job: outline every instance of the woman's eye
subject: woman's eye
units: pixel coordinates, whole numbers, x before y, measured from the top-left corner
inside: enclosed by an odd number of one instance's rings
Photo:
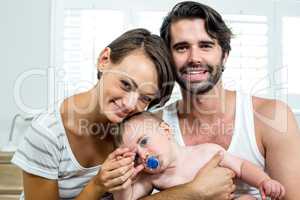
[[[121,82],[123,87],[126,91],[130,91],[132,88],[131,84],[127,81],[123,80]]]
[[[146,103],[150,103],[152,100],[153,99],[147,96],[143,96],[142,95],[141,100]]]

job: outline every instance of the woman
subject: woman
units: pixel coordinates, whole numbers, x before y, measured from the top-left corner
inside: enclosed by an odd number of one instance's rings
[[[135,29],[125,33],[115,40],[101,52],[97,64],[99,82],[89,91],[72,96],[55,106],[52,112],[47,111],[41,114],[34,119],[24,138],[13,158],[12,162],[23,170],[24,193],[20,199],[32,200],[81,199],[90,199],[111,198],[107,193],[131,183],[121,181],[134,174],[133,162],[134,156],[129,149],[115,149],[113,136],[110,132],[111,124],[120,122],[127,116],[154,106],[161,106],[169,99],[173,86],[173,77],[168,50],[161,39],[144,29]],[[127,157],[117,160],[118,155],[126,153]]]

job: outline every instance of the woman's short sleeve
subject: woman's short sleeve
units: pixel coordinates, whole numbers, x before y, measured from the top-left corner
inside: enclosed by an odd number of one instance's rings
[[[35,175],[40,176],[44,178],[51,179],[58,179],[58,170],[61,156],[62,146],[59,141],[56,135],[44,122],[46,120],[41,120],[37,119],[33,120],[30,127],[26,131],[24,137],[13,157],[12,162],[26,172]]]

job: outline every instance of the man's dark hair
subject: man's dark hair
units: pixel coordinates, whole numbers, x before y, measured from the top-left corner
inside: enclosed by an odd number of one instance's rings
[[[111,62],[115,64],[119,64],[124,58],[135,51],[142,51],[155,65],[158,77],[158,83],[159,93],[157,98],[152,101],[148,107],[148,109],[155,106],[160,107],[164,105],[166,101],[170,98],[174,84],[175,78],[174,73],[175,69],[173,69],[174,65],[172,63],[169,51],[161,37],[155,34],[151,34],[148,30],[139,28],[131,30],[124,33],[108,45],[111,51],[110,58]],[[97,78],[100,79],[101,77],[101,72],[98,72]]]
[[[171,33],[170,28],[172,23],[184,19],[194,19],[199,18],[204,20],[205,24],[205,29],[209,36],[217,40],[222,49],[223,57],[225,53],[229,53],[231,49],[230,42],[232,35],[232,33],[223,20],[220,14],[209,6],[202,4],[198,2],[188,1],[177,3],[164,19],[162,25],[160,29],[160,35],[164,40],[168,47],[170,49],[171,37]]]

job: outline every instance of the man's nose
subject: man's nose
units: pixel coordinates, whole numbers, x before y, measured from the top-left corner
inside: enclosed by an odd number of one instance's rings
[[[193,47],[190,49],[189,56],[189,62],[192,63],[198,63],[196,64],[202,63],[203,59],[203,57],[202,53],[198,47]]]

